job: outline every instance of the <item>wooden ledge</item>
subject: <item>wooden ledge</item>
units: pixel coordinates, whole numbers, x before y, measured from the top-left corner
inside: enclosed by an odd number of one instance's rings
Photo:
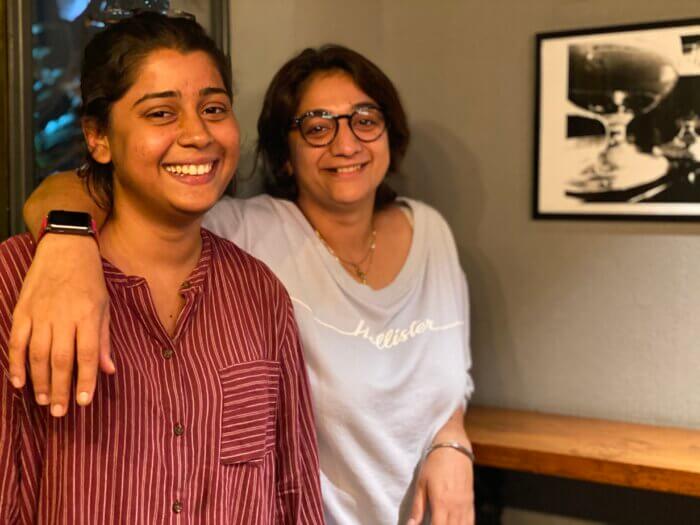
[[[700,431],[685,429],[653,426],[486,407],[470,406],[464,423],[476,454],[477,465],[514,470],[700,497]]]

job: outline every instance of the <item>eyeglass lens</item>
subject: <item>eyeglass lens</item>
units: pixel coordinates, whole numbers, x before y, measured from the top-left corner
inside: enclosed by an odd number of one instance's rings
[[[319,146],[330,144],[336,136],[338,127],[338,121],[343,118],[348,119],[350,128],[359,141],[368,142],[376,140],[383,132],[385,128],[385,121],[382,112],[377,108],[368,107],[359,109],[349,115],[334,115],[325,112],[311,113],[302,118],[299,127],[302,136],[310,145]]]

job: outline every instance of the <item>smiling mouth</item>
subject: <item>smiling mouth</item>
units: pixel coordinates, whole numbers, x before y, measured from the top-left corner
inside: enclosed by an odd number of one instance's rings
[[[203,176],[211,173],[217,161],[197,164],[169,164],[163,166],[166,171],[177,176]]]
[[[355,164],[355,165],[336,168],[329,168],[329,170],[335,173],[342,174],[352,173],[361,170],[368,163],[362,163],[360,164]]]

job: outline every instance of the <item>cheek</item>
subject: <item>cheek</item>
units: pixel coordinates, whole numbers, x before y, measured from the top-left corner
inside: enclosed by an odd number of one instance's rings
[[[163,133],[144,133],[132,132],[130,133],[123,133],[115,138],[116,144],[114,160],[116,164],[129,165],[140,165],[144,167],[149,164],[158,163],[166,152],[172,140]]]
[[[292,152],[292,161],[295,166],[299,166],[300,169],[309,170],[313,170],[317,169],[319,163],[324,154],[328,154],[326,147],[317,148],[311,147],[304,142],[302,143],[297,142],[295,149]]]
[[[375,156],[386,173],[387,169],[388,170],[390,162],[390,151],[388,139],[384,135],[376,144]]]
[[[134,147],[139,156],[146,159],[156,160],[163,156],[174,141],[168,132],[156,131],[141,137],[137,137],[133,144]]]
[[[221,126],[214,126],[209,130],[215,139],[226,151],[227,155],[238,157],[240,148],[240,133],[237,125],[232,124]]]

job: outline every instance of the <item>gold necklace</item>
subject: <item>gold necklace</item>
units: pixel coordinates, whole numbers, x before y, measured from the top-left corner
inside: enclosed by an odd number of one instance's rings
[[[338,256],[332,248],[326,241],[318,230],[314,228],[315,233],[330,254],[330,255],[334,257],[338,263],[343,264],[351,268],[357,277],[363,285],[367,285],[367,275],[370,271],[376,246],[376,229],[373,229],[371,233],[370,244],[368,250],[361,260],[355,262],[344,259]],[[366,270],[362,270],[361,265],[368,260]]]

